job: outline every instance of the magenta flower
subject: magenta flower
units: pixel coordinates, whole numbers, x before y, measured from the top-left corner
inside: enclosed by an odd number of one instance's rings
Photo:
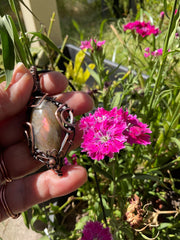
[[[161,12],[160,13],[160,18],[163,19],[165,15],[165,12],[163,11]]]
[[[127,142],[131,144],[136,143],[145,145],[150,144],[150,136],[146,134],[151,132],[147,127],[147,125],[140,122],[137,118],[138,117],[128,114],[128,111],[124,111],[122,108],[118,109],[116,107],[109,111],[108,111],[103,108],[98,108],[94,114],[89,114],[89,116],[82,118],[80,122],[80,127],[83,131],[83,141],[81,145],[83,152],[87,152],[88,156],[95,160],[102,160],[106,156],[111,158],[115,155],[113,154],[118,152],[125,147],[124,143]]]
[[[88,221],[84,227],[83,231],[83,235],[81,239],[82,240],[113,240],[112,236],[108,227],[106,228],[104,228],[102,224],[99,222],[98,221],[94,222],[90,221],[89,223]]]
[[[124,133],[127,137],[127,142],[131,144],[137,144],[146,145],[151,143],[150,140],[150,135],[151,131],[148,127],[148,125],[143,123],[138,120],[136,115],[134,115],[128,114],[127,110],[124,115],[124,119],[126,122],[128,126]]]
[[[71,163],[66,156],[64,159],[64,165],[68,166],[73,165],[77,165],[77,158],[76,154],[72,154],[71,158],[72,162],[73,163]]]
[[[175,38],[179,38],[179,33],[175,33]]]
[[[155,57],[161,56],[163,53],[163,49],[161,48],[154,51],[150,51],[150,49],[149,48],[145,48],[144,58],[145,56],[146,58],[150,56],[151,55]],[[170,51],[169,49],[168,52]]]
[[[156,36],[159,34],[160,30],[153,25],[151,25],[148,21],[147,23],[143,21],[144,22],[136,21],[135,22],[131,22],[125,25],[124,26],[124,31],[130,30],[134,31],[143,37],[143,38],[152,34]]]
[[[146,48],[145,49],[144,57],[146,57],[146,58],[150,56],[150,48],[148,47]]]
[[[152,56],[161,56],[163,53],[163,49],[161,48],[159,49],[158,49],[152,52],[151,53]]]
[[[89,40],[81,41],[81,45],[80,48],[83,49],[93,49],[91,45],[91,43],[92,39],[91,39],[88,41]]]
[[[87,41],[81,41],[81,46],[79,47],[83,50],[84,49],[89,49],[93,50],[93,40],[96,45],[98,49],[99,48],[103,45],[105,44],[105,40],[101,41],[97,41],[96,39],[92,40],[94,39],[90,39],[89,41],[85,40]]]

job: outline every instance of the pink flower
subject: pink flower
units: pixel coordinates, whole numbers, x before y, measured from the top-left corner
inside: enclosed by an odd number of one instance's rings
[[[89,41],[85,40],[87,41],[81,41],[81,44],[80,48],[83,49],[89,49],[93,50],[93,40],[96,45],[98,49],[99,48],[103,45],[105,44],[105,40],[101,41],[97,41],[96,39],[92,40],[94,39],[90,39]]]
[[[175,38],[179,38],[179,33],[175,33]]]
[[[81,41],[81,45],[80,48],[83,49],[93,49],[91,45],[91,43],[92,39],[88,40],[90,41],[84,40],[86,41]]]
[[[148,47],[146,48],[145,49],[144,57],[146,57],[146,58],[150,56],[150,48]]]
[[[77,165],[77,155],[76,154],[72,154],[71,158],[72,160],[73,165]]]
[[[64,159],[64,165],[66,166],[70,166],[71,164],[66,156]]]
[[[163,19],[165,15],[165,12],[163,10],[160,14],[160,18]]]
[[[145,57],[149,57],[151,55],[155,57],[161,56],[163,53],[163,49],[161,48],[154,51],[150,51],[150,49],[149,48],[145,48],[144,58]],[[168,52],[170,51],[169,49]]]
[[[84,227],[83,231],[83,235],[81,239],[82,240],[113,240],[112,236],[108,227],[106,228],[105,229],[101,223],[97,221],[95,222],[89,221],[89,223],[88,221]]]
[[[77,165],[77,158],[76,154],[72,154],[71,158],[72,162],[73,163],[71,163],[66,156],[64,159],[64,165],[68,166],[73,165]]]
[[[89,113],[89,116],[82,118],[80,122],[80,127],[83,131],[83,142],[81,145],[83,152],[87,152],[88,156],[95,160],[102,160],[106,156],[111,158],[115,155],[113,154],[118,152],[125,147],[124,143],[127,142],[131,144],[136,143],[145,145],[150,144],[150,136],[145,134],[151,132],[147,127],[147,125],[142,123],[134,116],[128,114],[128,111],[124,111],[122,108],[118,109],[116,107],[109,111],[108,111],[103,108],[98,108],[94,114]]]
[[[163,49],[161,48],[159,49],[158,49],[152,52],[151,53],[152,56],[161,56],[163,53]]]
[[[144,49],[146,50],[145,51],[148,53],[150,52],[150,48],[148,47]]]
[[[126,113],[125,120],[128,126],[124,133],[127,137],[127,142],[131,144],[137,144],[146,145],[151,143],[150,140],[150,135],[151,131],[148,127],[148,125],[143,123],[138,120],[136,115],[127,114],[127,111]]]
[[[150,53],[144,53],[144,57],[146,58],[150,56]]]
[[[136,21],[135,22],[131,22],[125,25],[124,26],[124,31],[129,30],[133,30],[131,31],[135,30],[136,32],[137,33],[143,37],[143,38],[147,36],[152,34],[156,36],[157,35],[159,34],[160,30],[153,25],[151,25],[148,21],[147,23],[143,21],[144,22]]]

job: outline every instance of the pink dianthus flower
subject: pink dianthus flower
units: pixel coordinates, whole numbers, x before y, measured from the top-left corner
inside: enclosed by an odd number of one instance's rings
[[[116,107],[109,111],[108,111],[103,108],[98,108],[93,115],[90,113],[88,117],[83,117],[80,122],[80,127],[83,131],[83,141],[81,145],[83,152],[87,152],[88,156],[95,160],[102,160],[106,156],[111,158],[115,155],[113,154],[118,152],[125,147],[124,143],[127,142],[131,144],[136,143],[145,145],[150,144],[150,136],[146,134],[151,132],[147,127],[147,125],[140,122],[137,117],[129,114],[128,111],[124,111],[122,108],[118,109]]]
[[[108,227],[106,228],[105,229],[101,223],[97,221],[95,222],[89,221],[89,223],[88,221],[84,227],[83,231],[83,235],[81,239],[82,240],[113,240],[113,239]]]
[[[152,56],[161,56],[163,53],[163,49],[161,48],[159,49],[158,49],[152,52],[151,53]]]
[[[143,38],[147,36],[152,34],[156,36],[157,35],[158,35],[160,31],[159,30],[158,28],[155,28],[155,26],[150,24],[149,22],[139,21],[134,21],[136,22],[131,22],[125,25],[124,26],[124,31],[129,30],[135,30],[136,32],[137,33],[143,37]]]
[[[165,13],[166,12],[162,11],[160,13],[160,18],[163,19],[165,15]]]
[[[92,40],[94,39],[90,39],[89,41],[85,40],[86,41],[81,41],[81,46],[79,47],[83,50],[84,49],[89,49],[93,50],[93,40],[96,45],[97,47],[98,48],[105,44],[105,40],[101,41],[97,41],[96,39]]]

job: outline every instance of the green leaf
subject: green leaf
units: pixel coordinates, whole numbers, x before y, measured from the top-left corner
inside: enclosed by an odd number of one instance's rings
[[[14,13],[16,12],[16,9],[14,4],[14,0],[8,0],[9,4],[11,8]]]
[[[103,175],[107,178],[111,180],[113,180],[112,176],[107,172],[101,168],[98,164],[93,164],[94,171],[95,169],[96,171],[97,172]]]
[[[6,88],[8,87],[11,81],[13,73],[15,62],[15,56],[14,49],[14,45],[9,33],[8,32],[6,28],[7,24],[5,18],[0,17],[0,32],[2,45],[2,49],[3,61],[6,78]]]
[[[177,27],[178,27],[180,19],[180,7],[179,7],[177,12],[175,16],[174,14],[174,17],[173,22],[171,28],[171,33],[169,39],[168,45],[168,49],[170,48],[174,41]]]
[[[17,60],[23,62],[26,67],[28,67],[26,53],[22,44],[19,38],[18,30],[17,29],[14,22],[13,21],[11,16],[8,15],[4,16],[4,22],[7,30],[13,42],[16,49],[16,53],[19,59]]]
[[[179,149],[180,151],[180,140],[176,139],[178,138],[172,137],[171,136],[171,141],[175,143]]]
[[[47,36],[42,33],[38,32],[28,32],[31,34],[36,37],[37,37],[41,40],[45,42],[48,46],[49,47],[53,50],[60,54],[61,56],[62,54],[62,53],[60,49],[54,44],[56,43],[52,43],[54,42],[47,37]]]
[[[24,222],[24,223],[28,229],[29,227],[29,222],[28,213],[26,210],[25,212],[21,212],[23,213],[21,214],[23,218]]]
[[[101,23],[100,27],[99,40],[102,40],[103,32],[104,27],[105,23],[109,20],[108,19],[104,19]]]
[[[146,179],[154,181],[157,182],[155,181],[159,182],[160,180],[161,179],[157,176],[153,176],[148,174],[135,174],[131,177],[133,178],[143,180],[148,180]]]
[[[163,224],[162,222],[158,228],[158,230],[161,230],[165,228],[171,228],[172,227],[172,223],[163,222]]]
[[[87,64],[86,66],[88,69],[91,75],[97,83],[100,87],[101,85],[100,78],[98,74],[93,70],[90,68],[89,67]]]
[[[49,237],[47,236],[43,236],[38,240],[49,240]]]
[[[164,10],[167,17],[169,18],[167,12],[167,0],[164,0]]]
[[[115,95],[112,100],[111,107],[111,108],[118,107],[119,107],[119,105],[121,101],[122,94],[120,92],[116,92],[118,93],[115,93]]]

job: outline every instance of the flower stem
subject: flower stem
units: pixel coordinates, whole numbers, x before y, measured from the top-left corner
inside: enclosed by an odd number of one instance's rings
[[[168,45],[169,43],[170,35],[172,31],[172,27],[174,18],[174,13],[176,8],[177,0],[175,0],[174,3],[172,11],[169,25],[163,49],[163,54],[162,59],[159,70],[155,84],[150,101],[149,108],[149,112],[151,112],[152,108],[156,106],[153,106],[155,102],[156,98],[155,98],[159,85],[161,82],[162,77],[162,73],[164,68],[167,56]]]
[[[107,228],[108,226],[106,216],[105,211],[102,200],[101,191],[100,193],[100,188],[98,180],[96,171],[93,165],[94,174],[96,183],[96,184],[99,197],[100,201],[100,203],[103,215],[104,221]],[[94,164],[93,162],[92,165]]]

